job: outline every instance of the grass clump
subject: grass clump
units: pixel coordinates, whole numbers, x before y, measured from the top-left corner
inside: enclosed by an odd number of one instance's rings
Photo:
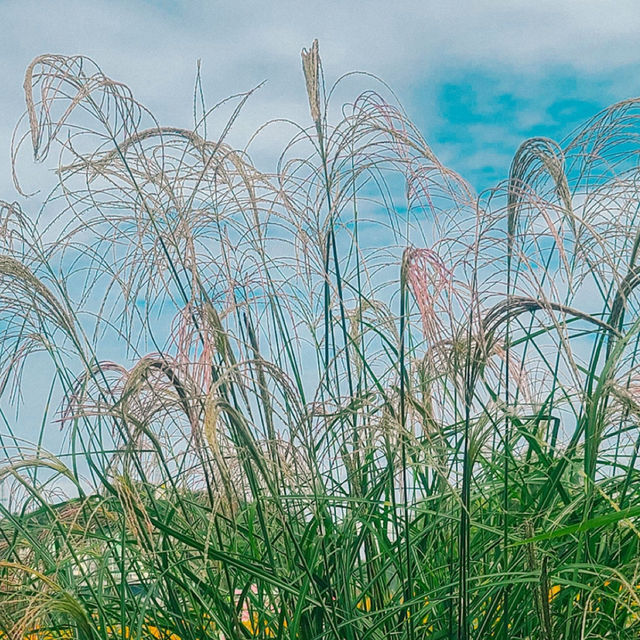
[[[229,145],[228,135],[249,93],[208,111],[198,87],[193,130],[164,127],[122,86],[84,57],[40,56],[26,70],[27,117],[15,138],[14,159],[25,142],[44,163],[57,151],[56,186],[37,217],[5,202],[0,219],[0,379],[6,407],[34,391],[34,375],[47,372],[50,386],[38,436],[26,444],[6,413],[0,481],[7,499],[0,521],[0,630],[6,638],[152,638],[174,640],[269,638],[372,640],[427,638],[636,638],[640,629],[638,418],[640,412],[638,274],[638,101],[625,101],[598,115],[561,144],[543,138],[524,141],[514,158],[508,180],[478,197],[460,176],[443,166],[398,105],[374,91],[360,94],[333,120],[330,99],[351,77],[326,91],[316,42],[302,57],[310,108],[310,126],[295,125],[274,172],[259,171],[248,152]],[[206,132],[230,104],[231,114],[214,140]]]

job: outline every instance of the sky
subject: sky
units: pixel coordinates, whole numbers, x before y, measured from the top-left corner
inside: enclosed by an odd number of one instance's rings
[[[0,200],[19,200],[26,212],[36,213],[40,198],[25,199],[17,196],[11,181],[10,150],[12,131],[24,110],[23,77],[32,58],[45,53],[82,54],[95,60],[107,76],[128,84],[137,98],[155,114],[162,125],[193,127],[193,92],[197,61],[202,62],[202,83],[208,105],[267,81],[249,100],[228,141],[242,148],[254,130],[265,121],[279,116],[310,124],[299,52],[318,37],[325,76],[329,84],[347,71],[364,70],[385,80],[442,162],[462,174],[479,193],[507,177],[512,156],[525,138],[544,135],[560,141],[577,126],[614,102],[640,95],[640,4],[635,0],[526,0],[495,0],[482,2],[449,0],[335,2],[331,0],[311,2],[260,1],[246,2],[142,0],[0,0]],[[25,191],[36,190],[47,167],[34,167],[27,153],[19,163]],[[257,164],[273,160],[286,140],[266,137],[266,145],[274,145],[272,154],[264,147]],[[360,89],[376,86],[373,81],[362,80]],[[42,369],[43,385],[47,386],[48,371]]]
[[[583,121],[611,103],[640,94],[640,6],[635,0],[475,1],[440,0],[398,1],[247,2],[140,0],[56,0],[0,0],[0,200],[16,199],[10,176],[10,144],[12,131],[24,108],[22,85],[25,68],[35,56],[45,53],[82,54],[93,58],[111,78],[125,82],[164,125],[192,126],[192,99],[197,60],[202,60],[203,85],[208,105],[267,81],[252,97],[232,133],[231,141],[241,147],[261,122],[278,116],[308,122],[308,113],[299,53],[317,37],[326,78],[329,83],[347,71],[362,70],[377,75],[390,85],[441,161],[461,174],[480,192],[506,177],[511,159],[520,142],[531,136],[547,136],[560,140]],[[28,192],[40,178],[27,153],[20,166]],[[275,148],[285,141],[272,140]]]

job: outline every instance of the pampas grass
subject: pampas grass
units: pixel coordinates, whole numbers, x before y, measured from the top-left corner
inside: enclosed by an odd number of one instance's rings
[[[206,123],[219,117],[216,108],[198,117],[193,130],[161,126],[128,90],[84,57],[40,56],[28,67],[25,83],[27,115],[16,131],[13,158],[29,143],[38,162],[53,163],[59,183],[36,217],[3,203],[0,242],[0,377],[6,402],[46,392],[51,399],[31,444],[8,418],[0,440],[4,457],[0,477],[7,500],[0,518],[0,629],[7,638],[166,638],[172,640],[246,637],[359,640],[401,638],[636,638],[640,630],[638,427],[640,408],[638,273],[638,102],[632,99],[603,111],[561,144],[541,138],[522,142],[505,181],[481,196],[439,160],[383,85],[352,99],[333,123],[317,43],[301,55],[312,120],[295,126],[273,173],[254,167],[249,149],[235,150],[225,139],[250,94],[232,97],[233,111],[218,140],[206,139]],[[31,363],[50,368],[51,389],[34,389]],[[59,430],[65,441],[49,453]]]

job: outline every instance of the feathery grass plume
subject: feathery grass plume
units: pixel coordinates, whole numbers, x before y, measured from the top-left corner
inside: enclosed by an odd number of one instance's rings
[[[320,83],[320,68],[319,47],[318,40],[314,39],[310,50],[303,49],[301,53],[304,74],[310,110],[311,117],[319,132],[321,131]]]

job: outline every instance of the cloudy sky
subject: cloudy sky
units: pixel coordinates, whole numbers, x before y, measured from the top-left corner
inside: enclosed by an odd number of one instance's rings
[[[299,56],[301,48],[319,37],[326,78],[330,82],[349,70],[365,70],[386,80],[441,159],[464,175],[479,190],[505,177],[512,154],[524,138],[543,134],[560,140],[581,122],[615,101],[640,94],[640,7],[636,0],[544,0],[522,2],[518,0],[384,2],[380,1],[248,2],[141,0],[0,0],[0,75],[0,199],[15,199],[9,176],[10,133],[23,110],[22,80],[25,68],[35,56],[44,53],[84,54],[94,59],[110,77],[125,82],[165,125],[191,126],[195,61],[202,59],[204,87],[208,104],[268,80],[252,99],[235,130],[233,142],[239,145],[260,122],[273,117],[308,118]]]
[[[208,105],[267,81],[252,97],[232,133],[231,142],[242,147],[258,125],[276,116],[310,122],[300,62],[300,51],[318,37],[327,82],[349,71],[362,69],[387,81],[441,160],[464,176],[480,191],[505,178],[511,158],[521,141],[532,136],[548,136],[560,140],[576,126],[615,101],[640,95],[640,5],[637,0],[487,0],[483,2],[453,0],[383,1],[271,1],[69,0],[0,0],[0,200],[17,200],[10,174],[10,136],[24,109],[22,86],[25,68],[35,56],[46,53],[83,54],[93,58],[108,76],[128,84],[140,101],[152,110],[163,125],[193,126],[192,99],[197,60],[202,60],[203,85]],[[23,186],[30,191],[39,188],[42,168],[34,168],[27,153],[22,161]],[[31,399],[23,425],[27,432],[35,427],[42,408]],[[27,213],[38,211],[39,198],[21,202]],[[48,370],[32,371],[48,389]],[[272,140],[275,156],[284,141]]]

